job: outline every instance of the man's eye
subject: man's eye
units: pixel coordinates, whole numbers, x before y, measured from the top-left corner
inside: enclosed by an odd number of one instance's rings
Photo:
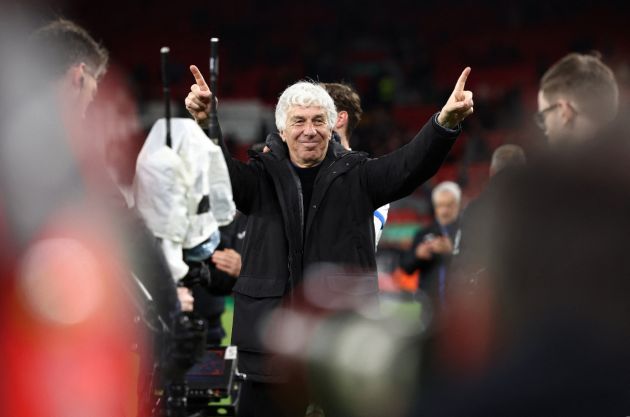
[[[324,120],[320,119],[318,119],[314,121],[314,124],[318,126],[320,126],[324,124],[325,124]]]
[[[294,127],[295,126],[299,126],[304,124],[304,121],[302,120],[297,120],[293,122]]]

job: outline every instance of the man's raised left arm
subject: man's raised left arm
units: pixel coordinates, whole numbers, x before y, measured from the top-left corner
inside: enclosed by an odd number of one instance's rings
[[[428,121],[412,141],[395,151],[382,157],[367,161],[363,168],[364,174],[365,188],[370,195],[375,208],[408,195],[416,188],[434,175],[442,164],[461,130],[461,122],[473,112],[473,93],[465,89],[465,84],[471,70],[468,66],[463,71],[458,80],[451,95],[441,110]]]

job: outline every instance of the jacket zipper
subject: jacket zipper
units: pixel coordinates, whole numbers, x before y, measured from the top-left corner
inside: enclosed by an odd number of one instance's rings
[[[297,175],[291,165],[291,163],[288,158],[286,162],[293,179],[296,185],[299,199],[298,203],[298,207],[300,220],[300,228],[299,232],[301,238],[300,241],[302,247],[304,244],[304,223],[305,221],[304,216],[303,195],[301,183]],[[294,283],[292,269],[293,257],[294,253],[293,252],[289,254],[288,264],[289,276],[289,292],[291,299],[293,296],[293,291]]]

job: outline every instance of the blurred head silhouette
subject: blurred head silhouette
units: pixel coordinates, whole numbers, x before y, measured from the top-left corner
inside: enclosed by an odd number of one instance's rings
[[[566,142],[579,142],[596,136],[600,130],[614,120],[618,113],[619,93],[617,83],[613,72],[607,65],[603,63],[598,53],[590,54],[571,53],[562,58],[550,67],[541,78],[538,96],[538,113],[536,113],[536,122],[545,133],[550,143],[554,144]]]

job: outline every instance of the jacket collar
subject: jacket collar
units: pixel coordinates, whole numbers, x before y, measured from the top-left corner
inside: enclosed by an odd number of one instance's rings
[[[279,159],[283,159],[289,156],[288,152],[288,148],[286,144],[282,139],[278,133],[272,133],[267,136],[265,142],[266,146],[271,150],[272,154],[276,155]]]

